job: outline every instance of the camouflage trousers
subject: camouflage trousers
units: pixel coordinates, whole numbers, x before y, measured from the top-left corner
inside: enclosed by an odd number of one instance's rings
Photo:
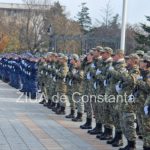
[[[149,115],[145,115],[144,112],[144,103],[143,104],[139,103],[136,107],[136,111],[137,119],[139,127],[140,133],[142,134],[143,138],[143,142],[145,147],[150,147],[150,117]],[[141,103],[143,100],[143,102],[146,100],[144,99],[140,99]]]
[[[146,147],[150,147],[150,117],[148,114],[147,116],[143,114],[142,116],[143,130],[143,138],[144,146]]]
[[[92,120],[93,115],[92,104],[89,98],[85,100],[85,97],[84,100],[84,106],[87,117],[87,118],[91,118]]]
[[[68,101],[69,101],[71,110],[75,110],[76,108],[75,102],[73,101],[72,96],[73,92],[71,86],[68,86],[67,89]]]
[[[44,92],[44,79],[41,77],[39,77],[38,80],[39,85],[42,92]]]
[[[122,130],[124,134],[127,139],[127,140],[131,141],[135,141],[136,139],[136,128],[135,123],[136,117],[134,113],[130,113],[122,112],[121,117],[121,124]]]
[[[57,93],[57,99],[58,97],[57,101],[60,105],[62,107],[66,107],[67,99],[68,101],[68,95],[67,97],[66,93],[60,92]]]
[[[84,103],[82,99],[82,96],[77,94],[78,95],[74,95],[72,98],[72,100],[75,104],[77,108],[77,112],[80,113],[82,113],[83,115],[84,111]]]

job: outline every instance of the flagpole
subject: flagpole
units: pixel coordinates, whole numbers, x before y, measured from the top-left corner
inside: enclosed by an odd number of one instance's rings
[[[124,52],[125,50],[125,46],[126,36],[126,32],[127,18],[127,10],[128,0],[123,0],[123,4],[122,17],[122,22],[121,35],[121,40],[120,47]]]

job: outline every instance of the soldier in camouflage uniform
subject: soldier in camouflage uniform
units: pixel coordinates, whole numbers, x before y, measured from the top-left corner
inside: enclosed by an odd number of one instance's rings
[[[110,76],[109,80],[109,84],[107,90],[107,94],[110,95],[114,96],[116,99],[119,92],[120,91],[116,91],[116,87],[118,84],[118,80],[119,82],[120,78],[119,74],[127,71],[126,66],[125,60],[124,57],[124,52],[121,50],[117,50],[115,56],[113,58],[113,67],[109,68],[109,70],[107,74],[107,76]],[[110,124],[112,123],[115,127],[115,135],[113,139],[109,141],[107,141],[107,144],[112,144],[112,146],[117,147],[121,146],[123,145],[122,134],[120,118],[120,112],[118,110],[118,101],[116,101],[114,102],[109,104],[109,107],[110,113],[112,116],[112,120],[107,120],[111,122],[108,123]]]
[[[121,104],[119,108],[122,116],[121,117],[121,122],[122,130],[124,134],[127,139],[128,143],[124,148],[120,148],[120,150],[135,150],[136,140],[136,122],[135,124],[136,118],[134,108],[134,104],[133,93],[132,93],[136,83],[137,79],[138,78],[140,74],[139,67],[139,56],[136,54],[130,54],[127,62],[127,66],[128,72],[124,72],[120,74],[122,91],[121,90],[121,95],[125,96],[126,100],[124,98],[124,102],[122,103]]]
[[[104,53],[103,51],[102,56],[103,62],[101,68],[98,68],[101,70],[99,70],[100,72],[98,76],[98,80],[101,88],[99,92],[99,95],[103,96],[104,99],[105,96],[106,90],[107,88],[107,84],[108,84],[107,82],[108,78],[106,72],[107,74],[108,69],[112,66],[112,61],[113,61],[111,56],[113,52],[112,48],[106,47],[104,49]],[[108,103],[104,103],[106,102],[104,100],[99,106],[100,108],[98,109],[102,109],[102,114],[99,114],[103,124],[104,124],[104,133],[103,133],[99,136],[98,134],[97,138],[100,138],[102,140],[108,140],[112,139],[112,134],[113,126],[109,124],[108,123],[108,119],[111,118],[110,109],[109,111]]]
[[[75,116],[75,112],[76,106],[75,108],[75,103],[72,99],[73,90],[72,87],[71,81],[73,77],[73,72],[74,68],[73,63],[71,58],[69,66],[67,67],[69,67],[69,71],[68,71],[66,79],[67,87],[67,94],[70,105],[70,114],[66,116],[66,118],[71,119],[73,119]]]
[[[140,120],[143,118],[138,118],[142,115],[138,114],[140,115],[137,115],[137,125],[136,132],[140,140],[141,138],[142,140],[142,128],[139,127],[141,127],[140,122],[141,124]],[[140,50],[137,50],[136,53],[140,58],[141,59],[142,59],[144,55],[144,51]]]
[[[83,118],[82,118],[84,111],[84,104],[81,98],[82,97],[83,89],[83,82],[84,72],[82,67],[81,66],[81,62],[79,56],[77,54],[73,54],[72,57],[72,62],[74,69],[72,71],[72,80],[71,78],[70,83],[72,86],[72,99],[75,104],[76,104],[77,108],[77,115],[76,117],[72,119],[72,121],[79,122],[81,122]]]
[[[149,93],[150,89],[150,55],[149,57],[146,53],[143,58],[143,61],[140,62],[141,74],[142,75],[138,78],[136,86],[133,93],[135,97],[136,111],[137,118],[140,120],[138,120],[139,124],[139,127],[143,136],[143,143],[144,141],[143,149],[146,150],[150,150],[150,97]]]
[[[96,80],[96,75],[98,75],[98,71],[97,71],[101,64],[100,64],[102,59],[101,54],[104,51],[103,48],[104,47],[98,46],[97,47],[93,49],[93,51],[94,59],[93,64],[90,70],[92,78],[92,80],[90,80],[91,95],[94,95],[92,103],[92,106],[95,118],[96,123],[96,127],[93,129],[88,131],[88,133],[93,134],[91,135],[100,134],[102,131],[102,123],[100,118],[99,117],[99,113],[100,113],[98,109],[99,102],[98,104],[97,99],[97,97],[96,97],[99,93],[99,91],[97,87],[95,87],[99,85],[93,86],[98,83],[96,83],[97,78]]]
[[[62,54],[61,54],[59,58],[59,62],[60,66],[59,69],[56,69],[56,78],[57,82],[56,89],[58,93],[58,97],[59,99],[58,103],[60,107],[60,109],[59,107],[56,111],[56,114],[65,114],[65,112],[67,97],[66,92],[67,94],[66,78],[68,71],[68,67],[67,60],[68,62],[68,57]]]
[[[46,81],[47,81],[45,85],[47,97],[47,102],[43,105],[49,108],[51,104],[51,100],[49,99],[51,99],[50,90],[51,81],[50,74],[51,64],[52,60],[51,59],[51,54],[53,53],[49,52],[47,54],[47,59],[46,57],[47,63],[47,64],[45,68],[46,70]]]
[[[86,123],[80,126],[81,129],[90,129],[92,128],[91,123],[91,121],[93,116],[92,109],[92,105],[90,101],[90,96],[91,92],[89,87],[90,85],[90,81],[92,78],[90,73],[90,69],[93,61],[93,50],[91,50],[87,55],[86,59],[85,57],[86,61],[86,65],[84,69],[84,74],[83,89],[83,95],[87,96],[86,97],[86,100],[84,101],[88,101],[84,103],[85,110],[87,115],[86,118]]]

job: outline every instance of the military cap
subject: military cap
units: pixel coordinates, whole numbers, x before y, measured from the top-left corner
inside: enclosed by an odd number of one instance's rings
[[[144,56],[144,51],[140,50],[137,50],[136,53],[137,55],[141,55]]]
[[[91,50],[90,49],[89,54],[93,54],[93,50]]]
[[[68,57],[65,55],[61,53],[59,56],[61,60],[62,59],[68,60]]]
[[[107,53],[113,54],[113,50],[109,47],[104,47],[104,52],[109,52]]]
[[[78,61],[79,60],[79,56],[77,54],[73,54],[72,57],[74,60]]]
[[[130,54],[129,57],[129,59],[140,59],[138,55],[136,54]]]
[[[104,48],[100,46],[98,46],[97,45],[96,50],[100,52],[104,52]]]
[[[117,49],[116,52],[116,54],[124,54],[124,51],[120,49]]]
[[[150,55],[145,54],[143,57],[143,61],[144,59],[145,61],[150,62]]]
[[[48,56],[52,55],[52,52],[48,52],[47,55]]]

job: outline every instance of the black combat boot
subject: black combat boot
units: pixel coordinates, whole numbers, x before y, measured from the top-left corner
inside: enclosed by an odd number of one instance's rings
[[[92,130],[88,130],[88,133],[92,135],[102,134],[102,124],[100,123],[96,123],[96,127],[93,129]]]
[[[72,121],[77,122],[82,122],[83,117],[82,119],[82,113],[77,113],[77,117],[73,118]]]
[[[59,115],[65,115],[65,107],[62,107],[61,105],[60,109],[57,109],[56,114]]]
[[[47,108],[50,109],[51,109],[52,103],[53,102],[49,99],[47,104]]]
[[[105,134],[99,138],[101,139],[99,140],[112,140],[113,136],[112,134],[113,130],[109,128],[106,128],[106,132],[107,130],[106,134]]]
[[[71,119],[75,118],[75,112],[72,108],[70,114],[66,116],[67,119]]]
[[[128,141],[128,144],[123,148],[118,149],[120,150],[136,150],[136,142],[134,141]]]
[[[116,138],[112,144],[113,147],[118,147],[123,146],[123,136],[122,132],[117,132],[116,134]]]
[[[97,136],[95,137],[99,139],[107,133],[107,129],[104,125],[104,132],[102,132],[102,133],[97,135]]]
[[[136,142],[134,141],[128,141],[128,146],[127,150],[136,150]]]
[[[112,144],[117,140],[118,136],[117,132],[115,132],[115,135],[113,139],[111,140],[109,140],[108,139],[107,144]]]
[[[80,126],[81,129],[92,129],[92,119],[91,118],[87,118],[86,121],[86,123],[85,124]]]
[[[53,112],[56,112],[59,108],[60,110],[60,104],[58,103],[57,105],[55,102],[55,105],[52,109]]]

